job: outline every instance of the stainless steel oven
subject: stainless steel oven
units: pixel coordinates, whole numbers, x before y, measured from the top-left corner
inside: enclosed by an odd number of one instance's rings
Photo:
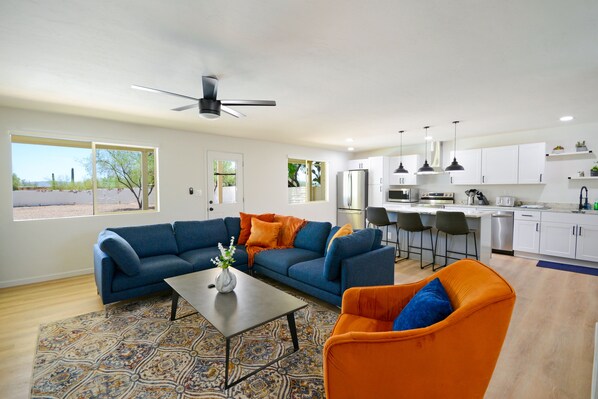
[[[400,189],[389,189],[387,197],[388,202],[404,202],[402,203],[419,202],[419,190],[415,188],[404,188]]]

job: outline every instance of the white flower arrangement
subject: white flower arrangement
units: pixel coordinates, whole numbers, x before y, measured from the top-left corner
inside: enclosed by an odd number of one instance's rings
[[[230,242],[229,246],[226,250],[221,243],[218,243],[218,248],[220,252],[220,256],[210,259],[211,262],[220,268],[225,269],[232,265],[236,261],[233,257],[236,249],[234,245],[233,246],[234,240],[234,236],[232,236]]]

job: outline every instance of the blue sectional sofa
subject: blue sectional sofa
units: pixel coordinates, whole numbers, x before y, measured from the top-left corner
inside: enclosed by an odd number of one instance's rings
[[[101,232],[94,247],[94,269],[97,288],[104,304],[140,296],[168,289],[165,278],[215,267],[209,260],[219,255],[217,244],[227,245],[231,236],[238,237],[240,232],[240,220],[237,216],[228,218],[200,221],[178,221],[171,224],[161,224],[131,227],[110,228]],[[394,248],[381,245],[381,231],[374,229],[364,229],[347,236],[336,238],[328,248],[331,239],[338,229],[329,223],[310,221],[297,234],[294,243],[294,248],[269,250],[257,253],[252,270],[300,290],[335,305],[340,306],[343,291],[354,286],[390,285],[394,283]],[[247,254],[243,245],[237,245],[234,268],[245,272],[249,270]]]

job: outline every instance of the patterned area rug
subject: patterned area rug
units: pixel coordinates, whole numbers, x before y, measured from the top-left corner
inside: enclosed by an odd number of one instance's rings
[[[300,347],[299,351],[273,364],[255,375],[224,392],[225,339],[204,318],[197,314],[171,322],[169,321],[171,301],[169,295],[108,307],[108,312],[95,312],[41,326],[34,364],[31,398],[303,398],[324,398],[322,375],[322,348],[337,318],[338,314],[304,298],[309,305],[295,314]],[[283,317],[232,339],[229,379],[233,381],[262,365],[293,349],[287,319]],[[177,315],[193,313],[194,309],[181,298]]]

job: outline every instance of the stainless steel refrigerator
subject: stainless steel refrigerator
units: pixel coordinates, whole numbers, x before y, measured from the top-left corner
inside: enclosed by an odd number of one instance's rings
[[[337,173],[337,225],[341,226],[348,223],[352,225],[353,229],[361,229],[365,228],[366,218],[368,183],[368,174],[367,170],[351,170]]]

